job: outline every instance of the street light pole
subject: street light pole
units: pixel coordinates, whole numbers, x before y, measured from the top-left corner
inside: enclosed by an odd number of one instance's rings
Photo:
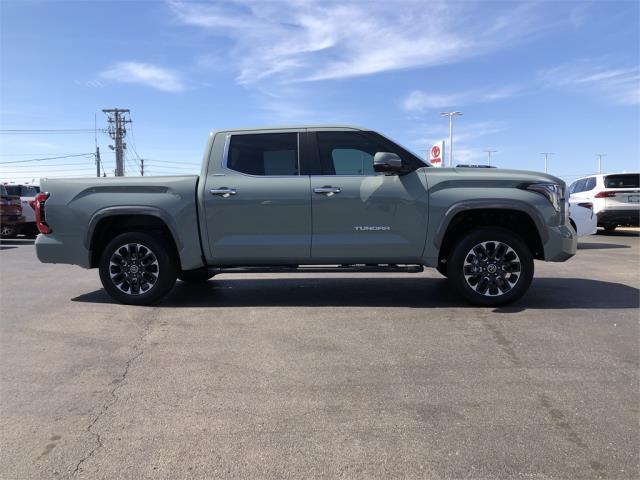
[[[602,172],[602,157],[607,156],[607,154],[603,153],[599,153],[595,156],[598,157],[598,174],[601,174]]]
[[[483,150],[488,154],[487,165],[490,166],[491,164],[491,154],[497,152],[497,150],[493,150],[487,149],[488,150]]]
[[[453,146],[452,123],[452,117],[457,116],[463,115],[462,112],[456,111],[452,112],[441,112],[440,115],[443,116],[448,116],[449,118],[449,167],[452,167],[453,160]]]
[[[544,170],[546,174],[548,171],[548,158],[549,156],[555,154],[552,152],[542,152],[541,155],[544,155]]]

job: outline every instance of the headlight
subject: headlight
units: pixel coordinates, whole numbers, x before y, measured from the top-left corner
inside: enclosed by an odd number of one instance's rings
[[[551,203],[555,210],[559,212],[561,209],[561,205],[564,200],[564,189],[563,185],[556,184],[552,183],[534,183],[526,186],[525,189],[531,191],[538,193],[544,196]]]

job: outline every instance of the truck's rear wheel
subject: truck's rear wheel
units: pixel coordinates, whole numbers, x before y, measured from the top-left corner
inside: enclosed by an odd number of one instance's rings
[[[529,248],[519,236],[508,230],[497,227],[484,227],[469,233],[462,238],[454,248],[449,258],[448,277],[452,285],[467,301],[480,306],[498,306],[510,303],[521,297],[529,288],[534,273],[533,257]]]
[[[143,232],[130,232],[119,235],[111,240],[102,253],[99,265],[100,278],[105,289],[113,298],[122,303],[134,305],[146,305],[151,304],[159,300],[171,290],[175,283],[178,271],[175,260],[172,255],[172,250],[165,240],[160,237],[155,237]]]

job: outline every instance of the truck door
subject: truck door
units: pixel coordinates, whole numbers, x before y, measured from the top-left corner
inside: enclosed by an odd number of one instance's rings
[[[295,264],[309,260],[311,241],[311,208],[309,176],[300,176],[299,140],[297,131],[270,133],[254,133],[241,132],[223,135],[224,148],[221,153],[218,137],[214,142],[204,190],[204,204],[209,253],[208,263],[214,265],[226,265]]]
[[[416,157],[392,142],[373,132],[350,130],[326,130],[309,133],[309,144],[315,144],[322,174],[311,176],[312,217],[313,221],[312,256],[313,261],[348,263],[410,263],[419,262],[425,244],[428,215],[428,198],[426,176],[419,168],[426,165]],[[390,152],[398,154],[408,169],[403,175],[388,175],[374,172],[373,161],[376,152]]]

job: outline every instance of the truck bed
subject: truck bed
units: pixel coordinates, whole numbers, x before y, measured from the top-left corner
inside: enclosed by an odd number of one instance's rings
[[[87,268],[91,268],[91,238],[101,219],[111,215],[151,215],[163,220],[173,235],[183,269],[202,267],[202,251],[198,229],[196,194],[199,177],[195,175],[185,176],[141,177],[109,177],[105,178],[41,179],[41,192],[52,192],[46,203],[46,222],[52,230],[51,234],[38,236],[38,254],[41,262],[53,257],[59,263],[77,264]]]

